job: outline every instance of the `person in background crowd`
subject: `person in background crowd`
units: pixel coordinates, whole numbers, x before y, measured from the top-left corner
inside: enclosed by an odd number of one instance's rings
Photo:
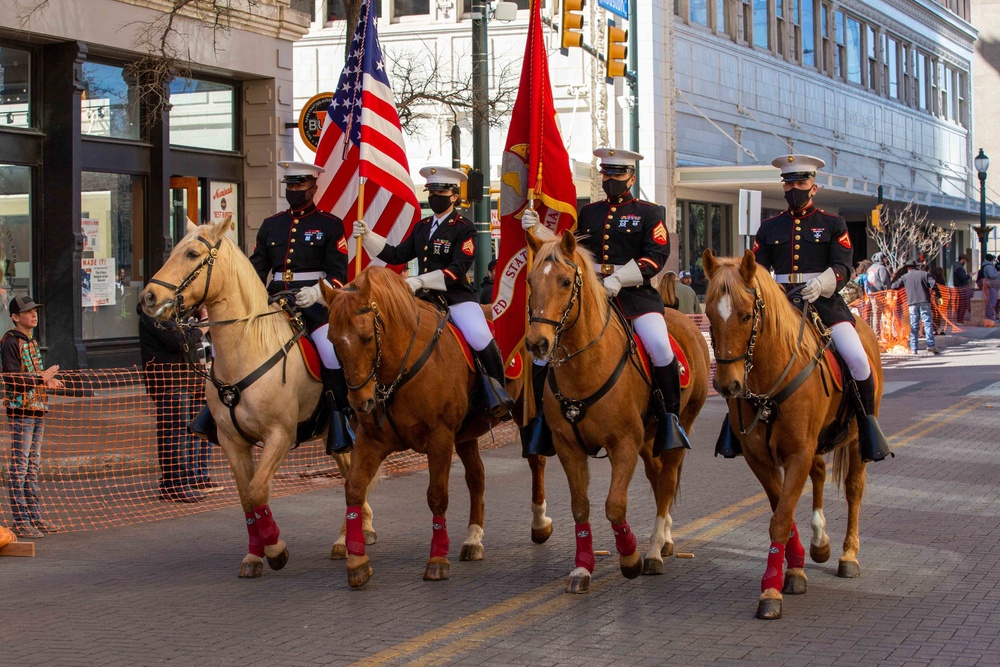
[[[871,326],[872,325],[871,314],[872,310],[870,301],[866,290],[867,276],[867,269],[873,264],[870,260],[865,259],[858,264],[854,271],[854,276],[851,281],[855,283],[861,288],[861,318]]]
[[[917,262],[910,260],[896,274],[891,285],[891,289],[905,288],[907,302],[909,310],[910,331],[909,338],[909,346],[912,354],[918,354],[918,339],[920,322],[923,323],[928,352],[935,355],[941,352],[935,347],[934,329],[932,321],[931,306],[932,291],[935,286],[934,279],[925,271],[917,268]]]
[[[882,320],[886,304],[884,298],[877,293],[887,290],[891,279],[890,273],[883,262],[883,255],[880,251],[872,255],[871,264],[866,271],[866,276],[864,285],[867,297],[871,306],[871,325],[877,338],[881,339]]]
[[[140,318],[139,327],[140,353],[144,367],[147,392],[156,406],[157,438],[157,457],[160,470],[159,499],[167,501],[192,503],[204,500],[205,493],[195,487],[197,482],[193,461],[196,455],[195,438],[187,432],[186,425],[203,405],[205,395],[201,392],[201,402],[196,402],[200,380],[195,374],[187,370],[191,361],[184,350],[185,343],[194,355],[202,339],[202,332],[195,327],[181,332],[173,321],[158,322],[142,311],[141,304],[137,304],[136,311]]]
[[[665,307],[673,308],[684,314],[697,314],[701,313],[697,295],[692,287],[684,282],[683,278],[678,280],[675,272],[667,271],[660,280],[657,289],[663,301]],[[681,275],[687,274],[687,282],[690,283],[690,275],[689,271],[683,271]]]
[[[493,298],[493,293],[495,274],[495,270],[498,260],[494,258],[489,262],[487,275],[483,279],[480,286],[479,304],[492,304]]]
[[[985,302],[985,319],[990,320],[995,320],[995,305],[1000,287],[1000,273],[994,264],[995,258],[992,254],[986,254],[981,268],[979,274],[978,279],[981,283]]]
[[[10,425],[9,500],[13,521],[13,531],[18,537],[41,538],[47,533],[57,532],[62,528],[41,516],[41,505],[38,481],[41,463],[41,449],[43,433],[43,419],[46,409],[47,390],[61,389],[64,385],[56,376],[59,370],[58,364],[44,369],[39,344],[32,334],[38,323],[38,308],[42,306],[26,295],[17,297],[8,304],[9,312],[15,327],[4,334],[0,344],[4,390],[4,403]]]
[[[957,322],[960,324],[964,322],[966,313],[969,309],[970,299],[972,290],[971,279],[967,271],[968,258],[964,255],[960,255],[953,268],[952,284],[957,291],[958,300],[957,317]]]
[[[934,279],[935,287],[933,291],[931,303],[935,335],[945,335],[944,316],[944,301],[940,289],[941,285],[946,285],[947,280],[943,268],[939,266],[933,268],[930,272],[931,277]]]

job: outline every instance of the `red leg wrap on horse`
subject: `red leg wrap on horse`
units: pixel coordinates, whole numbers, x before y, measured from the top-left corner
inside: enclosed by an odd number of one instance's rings
[[[258,529],[257,520],[255,512],[251,511],[245,513],[249,541],[248,552],[259,557],[264,557],[265,553],[264,548],[264,544],[260,538]]]
[[[363,532],[363,518],[362,507],[358,506],[348,506],[346,510],[346,545],[349,554],[361,556],[365,555],[365,540]]]
[[[772,542],[769,551],[767,562],[767,568],[763,577],[761,585],[762,592],[772,588],[780,591],[783,586],[783,570],[785,546],[777,542]]]
[[[582,567],[593,573],[595,565],[595,560],[590,523],[579,523],[575,525],[576,533],[576,554],[575,563],[576,567]]]
[[[274,520],[268,505],[254,507],[258,535],[263,545],[275,545],[278,541],[280,532]]]
[[[785,555],[788,568],[804,568],[805,562],[805,551],[800,539],[795,523],[793,521],[791,532],[785,550]]]
[[[621,556],[631,556],[636,552],[637,544],[636,539],[627,522],[617,525],[611,524],[615,536],[616,548],[618,552]]]
[[[450,544],[446,526],[446,518],[443,516],[433,516],[433,530],[430,557],[436,557],[447,558]]]

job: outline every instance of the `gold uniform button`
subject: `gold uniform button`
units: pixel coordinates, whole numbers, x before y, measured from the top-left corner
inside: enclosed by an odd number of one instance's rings
[[[792,268],[793,271],[798,271],[799,267],[796,265],[795,264]]]
[[[299,222],[299,219],[293,219],[293,223],[296,224]]]
[[[800,223],[800,219],[794,219],[794,223],[796,223],[796,224]]]
[[[428,250],[428,246],[425,245],[424,248],[425,251]]]
[[[290,259],[286,259],[285,264],[288,265],[290,264]]]
[[[609,250],[609,246],[608,245],[604,245],[603,249],[605,250]]]
[[[796,254],[792,256],[794,260],[798,260],[800,255]]]
[[[604,235],[604,238],[605,240],[609,240],[610,236],[608,235]]]
[[[292,227],[291,230],[292,233],[295,233],[297,231],[295,227]]]
[[[295,238],[291,238],[290,241],[290,243],[294,243],[296,240]]]
[[[795,244],[794,247],[795,250],[799,250],[800,249],[800,245],[799,244]]]
[[[290,248],[288,252],[290,253],[293,253],[294,251],[293,247],[291,250]]]
[[[801,236],[800,235],[796,235],[795,237],[795,241],[796,239],[797,241],[801,239]]]
[[[615,207],[611,207],[610,210],[612,213],[616,212],[617,208]]]
[[[608,220],[612,220],[613,218],[612,214],[611,216],[610,214],[607,218]]]

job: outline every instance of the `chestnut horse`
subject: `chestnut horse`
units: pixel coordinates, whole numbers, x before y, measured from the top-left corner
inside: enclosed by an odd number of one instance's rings
[[[741,258],[717,258],[707,249],[703,255],[703,265],[709,281],[706,303],[717,364],[714,383],[720,394],[728,400],[729,424],[740,442],[744,457],[767,494],[773,513],[769,528],[771,543],[757,610],[758,619],[781,618],[782,593],[805,594],[804,551],[793,516],[807,478],[811,478],[813,492],[810,555],[814,562],[823,563],[831,556],[823,511],[823,487],[827,473],[824,458],[816,452],[822,436],[825,445],[833,446],[838,438],[831,439],[823,429],[836,421],[844,395],[816,363],[823,349],[813,327],[807,325],[803,334],[801,311],[796,310],[768,271],[758,266],[751,250]],[[838,484],[846,478],[848,525],[838,570],[839,577],[857,577],[861,573],[857,558],[859,548],[858,519],[866,479],[865,466],[859,455],[857,427],[853,418],[848,418],[849,425],[834,452],[834,478]],[[856,317],[856,326],[876,376],[876,417],[881,396],[883,374],[876,337],[868,325]],[[793,387],[786,403],[780,403],[784,388]],[[789,567],[783,577],[784,560]]]
[[[529,308],[533,316],[525,342],[535,358],[552,358],[543,404],[558,456],[569,481],[573,516],[577,524],[576,567],[570,574],[566,590],[572,593],[587,593],[595,562],[589,520],[590,513],[588,456],[604,448],[611,463],[612,477],[606,504],[606,516],[613,526],[622,575],[632,579],[640,573],[659,574],[663,572],[663,556],[673,554],[670,509],[677,491],[685,449],[679,448],[652,455],[656,422],[645,417],[652,395],[649,380],[630,350],[633,343],[620,319],[612,316],[606,290],[596,276],[594,260],[586,249],[578,247],[574,235],[569,233],[544,241],[528,233],[528,242],[535,255],[535,263],[527,278],[530,286]],[[682,391],[680,423],[689,432],[707,397],[710,358],[704,337],[688,317],[669,308],[664,315],[669,329],[689,362],[690,381]],[[636,541],[626,521],[627,491],[639,456],[653,490],[657,511],[646,561],[638,554]],[[568,421],[553,389],[553,375],[562,397],[595,397],[604,388],[608,391],[587,407],[578,407],[574,425]],[[632,362],[615,369],[629,355]],[[621,373],[609,388],[614,373]]]
[[[213,380],[224,387],[221,392],[207,381],[206,400],[218,427],[219,442],[230,464],[247,521],[249,548],[240,568],[240,577],[261,577],[264,555],[273,569],[280,569],[288,561],[288,551],[268,505],[271,480],[290,448],[295,444],[298,423],[310,419],[322,395],[322,384],[311,377],[298,351],[285,347],[297,334],[277,306],[268,304],[268,294],[248,259],[226,235],[230,219],[219,224],[196,227],[182,239],[139,297],[145,313],[157,319],[182,319],[201,305],[206,306],[211,324],[215,358],[212,369]],[[273,366],[236,394],[229,389],[273,360]],[[365,539],[374,543],[375,534],[371,527],[371,511],[365,501]],[[335,455],[339,471],[346,477],[350,465],[350,456]],[[263,444],[258,464],[254,464],[253,449],[257,443]],[[233,408],[223,404],[219,394],[225,392]]]
[[[416,299],[403,279],[385,267],[369,267],[342,290],[323,289],[330,313],[330,336],[347,376],[350,402],[358,417],[352,465],[346,481],[348,583],[352,588],[366,585],[373,573],[361,534],[359,505],[364,501],[366,489],[384,459],[391,453],[410,449],[427,455],[430,480],[426,498],[433,517],[430,556],[424,572],[424,580],[441,580],[449,578],[449,541],[446,522],[449,495],[448,486],[453,454],[456,450],[463,463],[471,501],[467,534],[460,553],[460,560],[482,560],[483,544],[485,471],[478,447],[478,437],[498,422],[485,415],[469,414],[470,398],[478,381],[456,339],[446,328],[446,315],[427,302]],[[551,521],[544,513],[544,457],[531,457],[533,480],[533,541],[544,542],[551,532]],[[520,378],[506,381],[508,393],[518,401],[522,383]],[[523,408],[513,410],[520,417]]]

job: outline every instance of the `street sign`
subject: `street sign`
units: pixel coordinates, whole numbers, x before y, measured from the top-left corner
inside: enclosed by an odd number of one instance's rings
[[[629,0],[598,0],[597,5],[620,17],[627,20],[629,17]]]
[[[739,234],[747,236],[751,236],[755,235],[760,225],[761,207],[761,191],[739,189],[739,211],[738,215],[739,225]]]
[[[320,136],[326,117],[327,109],[334,96],[334,93],[326,92],[315,95],[306,102],[300,113],[298,126],[301,138],[307,147],[315,153],[317,150]]]

